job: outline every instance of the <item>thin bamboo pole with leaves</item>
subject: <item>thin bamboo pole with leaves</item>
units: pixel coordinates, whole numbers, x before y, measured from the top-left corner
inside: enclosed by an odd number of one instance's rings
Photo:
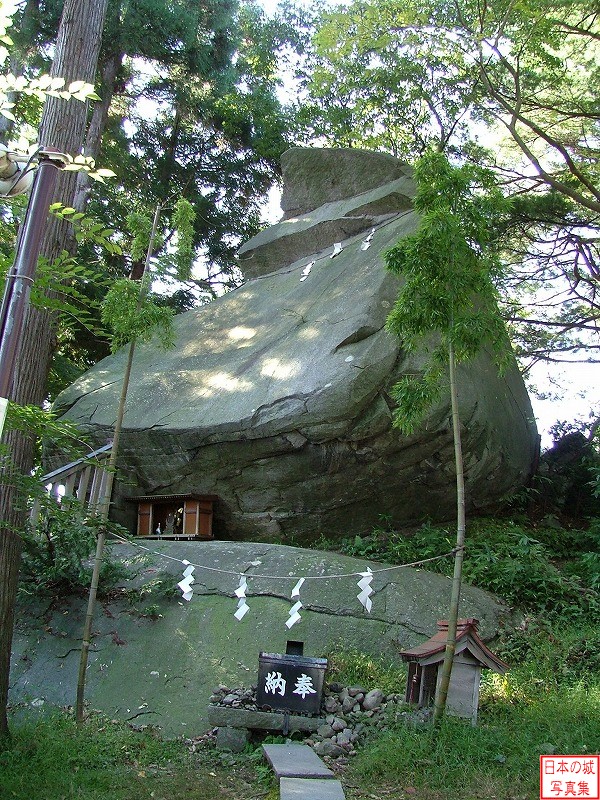
[[[417,232],[401,240],[385,254],[387,267],[403,279],[395,304],[387,320],[387,329],[401,337],[403,350],[424,354],[420,373],[403,375],[390,392],[397,403],[393,417],[395,427],[410,435],[440,397],[445,384],[449,382],[456,479],[457,532],[453,579],[448,614],[447,644],[434,709],[434,723],[438,723],[445,711],[455,650],[466,531],[465,483],[459,405],[457,365],[475,357],[484,345],[489,346],[501,370],[510,356],[505,329],[496,304],[496,292],[492,278],[499,266],[493,238],[496,222],[506,209],[506,203],[488,171],[471,165],[452,167],[443,153],[428,151],[415,165],[417,186],[414,208],[422,215]]]
[[[437,725],[445,711],[455,653],[459,611],[466,528],[465,493],[464,470],[456,372],[456,362],[452,343],[450,341],[448,355],[449,377],[456,477],[457,501],[457,530],[452,585],[448,616],[447,640],[438,689],[435,697],[433,721]]]
[[[86,677],[90,646],[92,625],[100,574],[106,541],[106,527],[102,526],[98,535],[88,600],[87,612],[84,627],[77,687],[76,704],[76,719],[80,724],[84,719],[84,706]],[[118,452],[134,355],[138,336],[134,335],[129,345],[128,356],[120,396],[114,431],[112,448],[107,470],[105,489],[100,508],[100,516],[105,523],[108,519]],[[159,204],[155,211],[142,277],[139,287],[136,311],[140,313],[149,285],[146,279],[149,270],[161,209]]]

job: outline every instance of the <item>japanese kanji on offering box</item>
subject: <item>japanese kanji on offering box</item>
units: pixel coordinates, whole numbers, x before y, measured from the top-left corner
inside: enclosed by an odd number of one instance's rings
[[[266,706],[270,709],[285,710],[297,713],[318,714],[320,710],[324,673],[327,667],[327,659],[306,657],[297,655],[265,653],[260,652],[259,657],[259,668],[257,690],[257,704],[261,709]]]

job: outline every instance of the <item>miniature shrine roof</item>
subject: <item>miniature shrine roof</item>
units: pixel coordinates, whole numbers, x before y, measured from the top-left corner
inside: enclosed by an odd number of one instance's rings
[[[458,620],[457,624],[456,645],[456,655],[466,650],[484,666],[502,674],[508,670],[508,665],[491,652],[480,638],[477,629],[479,620],[472,618]],[[447,641],[448,629],[448,621],[442,620],[437,623],[438,629],[437,633],[424,643],[408,650],[401,651],[400,655],[404,661],[417,662],[423,665],[435,663],[443,659]]]
[[[190,493],[183,494],[154,495],[134,496],[128,496],[124,499],[129,502],[166,502],[191,499],[202,500],[208,500],[215,501],[219,499],[217,495]]]

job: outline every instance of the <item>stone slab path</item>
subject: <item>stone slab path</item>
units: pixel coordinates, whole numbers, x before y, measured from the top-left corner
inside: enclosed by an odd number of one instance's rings
[[[264,754],[280,782],[280,800],[344,800],[345,796],[340,782],[334,779],[334,774],[314,752],[309,746],[299,744],[279,745],[263,745]]]
[[[280,800],[345,800],[345,796],[340,781],[331,779],[311,779],[289,778],[282,778],[280,782]]]

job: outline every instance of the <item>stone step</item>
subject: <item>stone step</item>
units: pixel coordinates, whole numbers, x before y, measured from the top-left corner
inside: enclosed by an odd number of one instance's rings
[[[280,782],[280,800],[345,800],[345,795],[340,781],[328,779],[282,778]]]
[[[324,763],[308,745],[300,744],[269,744],[262,747],[266,758],[279,779],[288,778],[303,778],[307,779],[314,778],[328,779],[334,777],[334,773],[326,767]]]

